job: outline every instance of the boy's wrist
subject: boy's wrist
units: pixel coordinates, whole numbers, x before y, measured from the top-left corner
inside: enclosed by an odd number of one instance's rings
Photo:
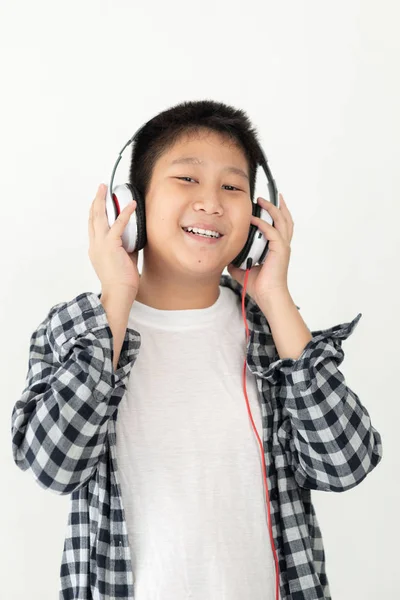
[[[127,308],[129,311],[136,297],[136,292],[122,288],[115,287],[111,288],[107,288],[102,288],[100,299],[102,303],[106,302],[108,304],[116,304],[120,306],[122,310]]]

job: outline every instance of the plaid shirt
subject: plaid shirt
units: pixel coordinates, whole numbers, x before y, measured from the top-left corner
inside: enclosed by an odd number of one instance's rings
[[[133,576],[129,543],[116,462],[116,421],[119,403],[123,397],[131,371],[140,350],[140,332],[127,328],[117,369],[113,370],[113,338],[99,294],[87,292],[53,306],[31,337],[28,370],[24,391],[13,408],[11,423],[13,459],[22,471],[29,469],[40,486],[61,495],[72,494],[60,571],[59,599],[134,600]],[[279,359],[266,318],[252,299],[246,294],[245,304],[250,337],[247,347],[247,367],[256,377],[262,411],[262,435],[267,472],[273,535],[279,562],[281,600],[331,600],[325,566],[325,557],[321,533],[311,498],[311,490],[342,493],[361,483],[383,458],[381,436],[372,425],[368,412],[355,393],[347,385],[339,367],[344,357],[342,342],[352,333],[360,318],[361,313],[351,322],[312,332],[312,338],[298,359]],[[222,275],[220,284],[232,289],[241,301],[242,287],[228,275]]]

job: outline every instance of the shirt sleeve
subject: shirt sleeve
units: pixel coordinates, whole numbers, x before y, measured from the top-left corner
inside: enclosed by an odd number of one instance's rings
[[[68,302],[59,303],[53,307],[31,336],[27,376],[23,392],[13,407],[11,419],[12,450],[14,462],[23,471],[30,469],[39,485],[58,494],[68,494],[82,486],[90,479],[104,450],[108,421],[116,410],[123,396],[130,370],[138,356],[140,345],[140,332],[127,328],[121,351],[117,370],[113,369],[113,338],[99,294],[85,292]]]
[[[372,426],[369,414],[357,395],[347,384],[344,376],[339,367],[344,358],[342,343],[354,330],[362,316],[360,312],[352,321],[325,329],[311,332],[312,337],[298,359],[285,358],[280,360],[277,352],[268,366],[262,370],[261,376],[271,384],[282,405],[284,419],[278,434],[279,441],[283,443],[297,482],[303,488],[325,491],[341,492],[355,487],[377,466],[382,457],[382,439],[378,431]]]

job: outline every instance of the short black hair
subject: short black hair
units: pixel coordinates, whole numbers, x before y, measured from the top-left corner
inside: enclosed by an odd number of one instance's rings
[[[148,190],[154,166],[163,153],[173,146],[181,135],[206,129],[218,132],[234,143],[243,150],[247,160],[249,172],[250,197],[253,202],[256,182],[257,168],[261,161],[260,145],[257,132],[246,113],[242,110],[223,103],[210,100],[185,101],[158,114],[149,121],[132,144],[132,150],[129,174],[129,183],[134,185],[145,199]]]

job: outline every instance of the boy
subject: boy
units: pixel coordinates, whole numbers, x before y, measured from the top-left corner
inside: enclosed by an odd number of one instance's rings
[[[60,598],[149,599],[229,599],[276,600],[274,550],[279,562],[279,591],[281,600],[331,599],[321,533],[311,499],[311,490],[343,492],[361,483],[383,458],[381,438],[356,394],[347,385],[338,367],[344,358],[341,342],[351,334],[359,320],[309,333],[285,285],[294,223],[286,206],[270,208],[275,228],[253,219],[252,210],[258,152],[257,136],[244,112],[213,101],[185,102],[151,119],[133,148],[129,179],[145,197],[147,243],[143,252],[143,271],[139,276],[136,253],[129,256],[121,246],[121,235],[137,203],[127,206],[110,229],[105,214],[105,189],[100,187],[91,208],[89,222],[90,258],[103,287],[101,294],[85,293],[53,307],[33,335],[26,388],[12,411],[13,459],[22,470],[30,469],[39,484],[59,494],[71,494],[71,508],[62,559]],[[241,313],[241,293],[244,274],[230,264],[243,248],[252,221],[270,238],[270,251],[264,265],[251,268],[245,305],[251,336],[248,345]],[[242,365],[246,354],[248,398],[257,430],[262,433],[274,546],[270,543],[266,505],[258,451],[246,411],[242,385]],[[221,234],[217,241],[200,238],[203,230]],[[232,277],[221,274],[227,265]]]

